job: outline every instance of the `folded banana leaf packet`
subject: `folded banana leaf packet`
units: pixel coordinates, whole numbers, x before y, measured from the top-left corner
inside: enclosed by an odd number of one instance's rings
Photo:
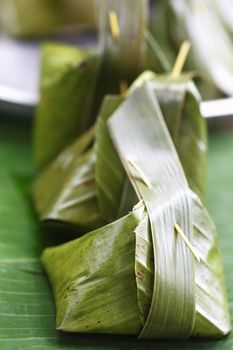
[[[106,94],[124,94],[132,82],[145,70],[152,70],[158,73],[170,72],[171,68],[159,47],[155,45],[155,40],[148,30],[148,2],[139,0],[124,1],[102,0],[98,2],[99,45],[95,47],[78,47],[55,43],[47,43],[43,45],[41,64],[40,97],[36,113],[34,132],[34,158],[38,168],[45,168],[66,147],[93,124]]]
[[[128,213],[138,201],[111,140],[106,123],[111,114],[124,100],[124,96],[107,96],[104,100],[97,118],[96,126],[90,129],[67,148],[41,173],[34,183],[33,188],[33,196],[36,208],[40,218],[45,224],[53,221],[58,227],[62,223],[69,223],[77,226],[77,231],[97,228],[114,220]],[[188,180],[190,188],[198,194],[204,202],[207,145],[206,123],[199,110],[200,97],[194,84],[187,75],[183,75],[179,78],[174,80],[168,76],[159,76],[149,71],[144,73],[134,82],[129,90],[129,94],[146,81],[151,81],[151,89],[156,95]],[[190,160],[190,153],[194,155]]]
[[[75,191],[81,191],[78,187],[85,176],[90,177],[91,185],[96,190],[94,198],[99,217],[107,223],[75,240],[59,246],[46,248],[41,257],[52,286],[57,310],[56,326],[59,331],[90,333],[102,333],[134,335],[140,338],[167,339],[185,339],[191,337],[221,338],[229,333],[231,328],[221,259],[218,248],[216,229],[204,205],[206,149],[206,127],[199,110],[200,98],[193,82],[186,75],[176,79],[159,76],[147,71],[133,84],[124,98],[109,97],[104,101],[95,126],[62,153],[39,178],[34,186],[37,193],[45,194],[40,200],[35,196],[40,215],[54,196],[57,186],[62,189],[65,201],[65,177],[73,180]],[[56,165],[62,167],[62,162],[68,173],[56,172]],[[77,218],[81,205],[81,201],[77,206]]]

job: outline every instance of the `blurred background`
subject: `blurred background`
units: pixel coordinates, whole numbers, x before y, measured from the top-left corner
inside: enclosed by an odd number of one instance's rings
[[[20,106],[25,105],[33,108],[38,100],[38,91],[40,71],[40,47],[42,42],[49,41],[63,41],[77,45],[88,45],[97,46],[101,36],[100,13],[106,1],[87,0],[0,0],[0,94],[1,108],[7,110],[11,108],[16,114],[20,112]],[[149,45],[159,58],[153,55],[147,62],[146,68],[151,68],[157,73],[163,73],[174,64],[179,49],[183,41],[187,39],[191,42],[191,49],[184,70],[192,72],[204,100],[211,100],[233,95],[233,0],[153,0],[149,1],[141,0],[148,8],[148,14],[144,16],[145,26],[153,37]],[[134,6],[132,1],[128,1],[128,6]],[[21,114],[26,113],[24,108]],[[231,99],[232,110],[233,103]]]

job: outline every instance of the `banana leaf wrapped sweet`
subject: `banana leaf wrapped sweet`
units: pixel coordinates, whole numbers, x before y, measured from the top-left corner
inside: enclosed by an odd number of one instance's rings
[[[223,277],[222,263],[219,254],[215,228],[198,195],[190,187],[158,102],[156,89],[153,81],[148,81],[135,88],[107,120],[107,126],[115,150],[128,179],[133,187],[139,201],[130,213],[78,239],[57,247],[48,248],[44,251],[42,259],[52,285],[57,309],[57,329],[64,331],[94,333],[132,334],[141,338],[166,339],[183,339],[191,337],[214,337],[219,338],[229,333],[230,329],[228,306]],[[118,167],[118,163],[113,162],[112,167]],[[194,154],[188,154],[191,159]]]
[[[121,80],[126,83],[127,79],[138,75],[144,50],[142,46],[143,35],[146,24],[146,13],[147,2],[142,2],[138,0],[132,10],[132,2],[118,1],[100,1],[99,6],[99,35],[100,47],[88,52],[84,49],[71,46],[46,45],[43,49],[42,53],[41,88],[40,86],[41,96],[36,114],[35,135],[35,160],[39,167],[43,167],[52,160],[72,141],[90,126],[93,121],[93,117],[97,112],[105,94],[113,91],[118,93]],[[119,30],[123,31],[125,35],[113,36],[111,27],[115,28],[109,16],[110,8],[115,16],[115,26],[119,26]],[[134,45],[129,45],[132,35],[135,37]],[[129,17],[135,20],[130,22],[123,20]],[[129,57],[135,60],[129,66]],[[129,74],[128,67],[132,67]],[[118,17],[115,12],[118,11]]]
[[[49,34],[57,34],[64,26],[77,26],[84,28],[95,29],[95,0],[85,0],[85,3],[81,0],[26,0],[28,1],[20,0],[0,0],[0,20],[3,28],[8,34],[19,37],[34,37],[43,36]]]
[[[107,126],[107,120],[114,111],[122,102],[125,97],[117,96],[107,96],[104,101],[98,116],[96,125],[73,143],[56,158],[38,177],[33,186],[33,195],[36,208],[40,218],[45,224],[53,222],[59,227],[63,223],[77,225],[77,231],[89,230],[100,227],[104,223],[109,223],[128,213],[137,202],[134,192],[110,138]],[[150,81],[158,100],[184,169],[191,189],[196,192],[204,201],[207,141],[205,120],[201,116],[199,108],[200,98],[194,85],[188,76],[184,75],[176,79],[166,76],[158,76],[151,72],[145,72],[136,80],[129,90],[129,94],[146,81]],[[194,155],[190,160],[190,153]],[[113,163],[118,166],[113,167]]]
[[[166,60],[158,46],[154,47],[154,40],[147,30],[147,1],[136,0],[124,1],[117,1],[100,1],[99,6],[99,48],[85,49],[67,45],[47,44],[42,48],[42,63],[40,91],[40,99],[36,114],[34,150],[36,163],[39,167],[43,167],[53,160],[67,146],[73,141],[93,123],[101,105],[105,94],[117,94],[126,91],[128,86],[145,68],[163,72],[170,69],[164,64]],[[147,33],[147,40],[144,34]]]

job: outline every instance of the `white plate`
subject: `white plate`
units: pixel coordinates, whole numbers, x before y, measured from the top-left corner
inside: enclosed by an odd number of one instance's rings
[[[25,117],[30,117],[33,115],[33,111],[38,101],[39,91],[38,93],[40,65],[40,48],[43,41],[21,41],[4,36],[0,36],[0,110],[10,113],[16,116]],[[201,106],[202,112],[206,118],[233,115],[233,98],[225,98],[225,99],[203,102]],[[96,40],[93,36],[85,37],[65,36],[53,39],[53,40],[67,42],[79,45],[91,45],[96,44]]]
[[[0,40],[0,107],[8,110],[22,114],[26,112],[27,114],[31,112],[38,99],[39,62],[39,52],[40,42],[22,41],[18,41],[1,35]]]

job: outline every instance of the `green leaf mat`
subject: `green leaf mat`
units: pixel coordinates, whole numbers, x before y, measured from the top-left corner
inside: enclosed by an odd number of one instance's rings
[[[233,348],[233,334],[221,341],[207,341],[194,340],[171,342],[144,341],[126,337],[87,335],[76,335],[60,333],[55,330],[55,310],[49,283],[42,269],[39,257],[44,246],[54,244],[55,240],[39,228],[35,214],[32,209],[29,197],[29,187],[34,171],[31,156],[31,131],[29,126],[18,121],[0,119],[0,350],[74,350],[94,350],[155,349],[177,350],[184,349],[190,350],[195,349],[224,349],[229,350]],[[207,205],[218,229],[221,249],[225,268],[225,276],[229,295],[231,311],[233,316],[233,276],[232,272],[233,258],[233,236],[232,232],[233,214],[233,139],[232,134],[220,132],[210,136],[209,168],[208,185],[208,200]]]

